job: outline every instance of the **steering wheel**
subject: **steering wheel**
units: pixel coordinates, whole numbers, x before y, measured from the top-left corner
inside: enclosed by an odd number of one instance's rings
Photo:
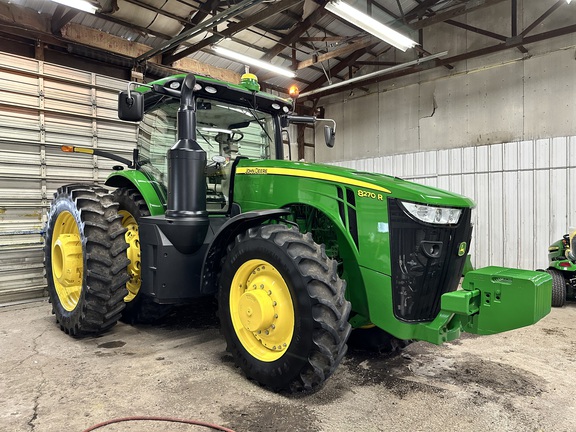
[[[229,142],[234,143],[236,143],[240,141],[244,138],[244,134],[241,131],[237,130],[232,130],[233,133],[232,134],[229,139]],[[237,136],[238,134],[238,138],[234,138]]]

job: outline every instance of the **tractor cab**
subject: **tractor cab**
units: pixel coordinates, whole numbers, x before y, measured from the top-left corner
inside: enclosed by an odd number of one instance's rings
[[[196,140],[198,144],[206,154],[207,164],[205,170],[207,211],[213,213],[226,213],[229,208],[229,202],[232,166],[237,158],[274,159],[283,159],[283,149],[281,127],[281,118],[292,110],[292,100],[277,98],[254,90],[255,77],[247,74],[250,79],[246,84],[235,85],[219,82],[203,77],[197,77],[195,88]],[[178,139],[177,118],[180,105],[179,95],[185,75],[153,82],[149,87],[138,87],[132,94],[139,91],[143,97],[142,106],[143,114],[138,130],[138,156],[137,165],[161,191],[161,196],[166,197],[168,185],[168,168],[167,153]]]

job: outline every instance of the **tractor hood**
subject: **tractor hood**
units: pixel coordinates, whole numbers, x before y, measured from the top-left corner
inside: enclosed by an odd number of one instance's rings
[[[383,193],[389,196],[403,200],[432,205],[447,207],[473,208],[476,204],[471,199],[451,192],[404,180],[397,177],[361,171],[330,165],[300,162],[268,160],[254,160],[244,159],[239,162],[237,169],[237,174],[261,175],[277,175],[298,177],[321,180],[350,186],[370,192]]]

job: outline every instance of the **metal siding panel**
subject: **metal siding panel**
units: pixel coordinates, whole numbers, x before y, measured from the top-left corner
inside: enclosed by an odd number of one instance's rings
[[[411,178],[415,175],[414,162],[414,155],[412,154],[403,154],[402,157],[403,172],[405,177],[410,178]]]
[[[567,209],[568,228],[572,226],[576,227],[576,137],[569,137],[568,162],[568,166],[567,195],[568,200]]]
[[[534,160],[534,155],[535,141],[523,141],[519,143],[518,157],[519,155],[518,162],[518,167],[520,170],[525,169],[532,169],[535,167]]]
[[[519,171],[518,190],[518,204],[519,208],[518,217],[518,224],[519,228],[518,235],[518,264],[520,268],[531,269],[535,268],[535,255],[534,251],[535,243],[535,210],[534,206],[535,202],[534,189],[534,171]],[[546,263],[540,263],[541,268]]]
[[[560,239],[568,230],[571,223],[576,225],[576,221],[568,219],[568,210],[567,206],[568,198],[568,188],[563,185],[567,185],[568,175],[567,170],[566,167],[555,169],[550,170],[550,189],[549,193],[550,199],[550,219],[548,243],[549,245],[552,239]]]
[[[543,168],[548,168],[550,165],[550,139],[540,139],[535,142],[534,148],[535,162],[534,166],[538,169]]]
[[[507,143],[503,145],[503,171],[517,171],[519,163],[518,162],[518,142],[513,142],[511,143]]]
[[[566,137],[560,137],[551,139],[550,152],[550,168],[556,168],[565,167],[568,160],[567,139]]]
[[[41,231],[44,225],[49,201],[57,187],[65,183],[104,181],[115,162],[89,155],[73,155],[61,152],[59,147],[65,144],[107,149],[130,159],[136,140],[136,125],[117,121],[115,109],[118,90],[125,88],[125,82],[91,73],[0,53],[0,63],[3,67],[0,73],[0,303],[38,296],[45,292]]]
[[[469,147],[462,149],[462,173],[473,173],[475,165],[475,157],[476,155],[474,147]]]
[[[489,265],[490,261],[489,232],[490,232],[489,191],[489,174],[477,174],[475,187],[476,191],[476,195],[477,209],[476,207],[477,223],[476,238],[480,240],[476,242],[476,248],[475,246],[476,256],[475,260],[477,266],[484,266]]]
[[[489,174],[489,222],[488,241],[490,248],[490,265],[497,265],[501,266],[503,263],[503,255],[504,231],[503,226],[504,220],[502,210],[504,205],[502,193],[503,181],[503,177],[501,172]]]
[[[502,200],[503,210],[503,247],[504,253],[502,265],[509,267],[518,268],[518,254],[519,246],[518,241],[519,237],[518,208],[519,201],[518,196],[518,172],[504,172],[502,190],[503,196]]]
[[[476,148],[476,159],[475,157],[476,165],[476,169],[475,169],[477,173],[484,172],[488,172],[489,168],[489,146],[480,146]]]
[[[437,159],[438,163],[437,168],[437,174],[440,175],[445,175],[450,173],[450,154],[449,150],[441,150],[437,152]]]
[[[540,268],[546,265],[547,261],[547,249],[550,243],[550,195],[550,172],[547,170],[537,170],[534,174],[534,207],[535,211],[534,228],[534,246],[535,256],[531,268]]]

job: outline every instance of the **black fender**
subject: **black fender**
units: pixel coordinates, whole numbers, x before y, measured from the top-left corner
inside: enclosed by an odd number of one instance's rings
[[[234,238],[239,234],[251,228],[259,225],[269,220],[281,218],[290,214],[290,210],[286,209],[273,209],[242,213],[233,217],[224,224],[212,240],[209,246],[204,259],[201,278],[201,290],[202,294],[212,294],[217,292],[218,288],[218,277],[220,272],[222,259],[225,255],[229,244],[233,242]]]

